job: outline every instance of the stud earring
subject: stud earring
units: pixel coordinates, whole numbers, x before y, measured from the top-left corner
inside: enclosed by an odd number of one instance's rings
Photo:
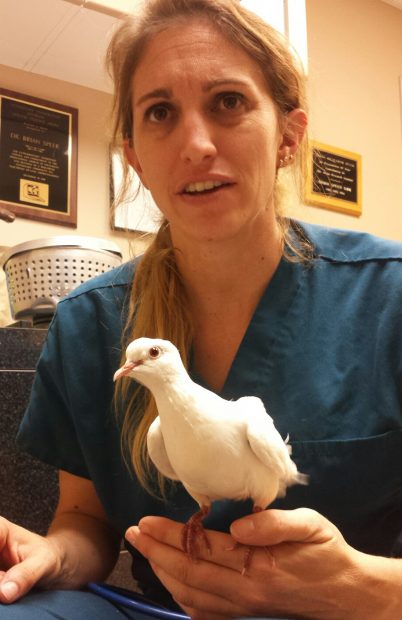
[[[284,156],[284,158],[279,160],[280,167],[283,167],[287,165],[293,161],[294,157],[294,155],[292,154],[288,154]]]

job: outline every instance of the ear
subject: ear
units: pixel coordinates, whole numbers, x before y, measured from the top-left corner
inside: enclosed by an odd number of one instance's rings
[[[128,139],[125,139],[123,145],[125,156],[127,160],[139,177],[143,185],[148,189],[149,188],[145,180],[143,171],[139,162],[133,143],[132,138]]]
[[[282,139],[278,151],[278,158],[286,161],[293,158],[304,136],[308,122],[308,118],[306,112],[300,108],[295,108],[286,115],[284,122],[284,129],[282,135]]]

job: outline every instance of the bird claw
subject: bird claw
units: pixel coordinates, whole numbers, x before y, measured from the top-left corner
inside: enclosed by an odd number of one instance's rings
[[[200,511],[193,515],[184,526],[182,532],[181,541],[183,549],[193,562],[197,562],[199,548],[197,544],[197,539],[201,538],[204,546],[205,546],[209,553],[211,553],[211,546],[202,523],[202,519],[209,513],[209,507],[203,507]]]
[[[246,549],[243,566],[241,572],[241,576],[245,576],[249,568],[250,568],[252,557],[256,548],[251,546],[247,546]],[[239,547],[243,547],[245,546],[240,543],[235,541],[231,547],[227,548],[227,551],[233,551],[239,548]]]
[[[244,577],[250,568],[252,561],[253,556],[258,547],[252,546],[247,546],[246,549],[243,566],[240,574]],[[275,558],[272,552],[269,547],[265,546],[264,545],[263,549],[268,556],[270,560],[271,568],[275,568],[276,564]],[[245,546],[240,543],[235,542],[232,546],[226,549],[228,551],[232,551],[240,547]]]

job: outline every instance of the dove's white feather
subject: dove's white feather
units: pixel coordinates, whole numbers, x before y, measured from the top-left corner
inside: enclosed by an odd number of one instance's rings
[[[283,495],[288,485],[307,482],[290,457],[289,449],[276,429],[261,400],[255,397],[245,397],[235,401],[228,401],[192,381],[182,363],[179,353],[171,342],[158,339],[139,338],[127,347],[127,361],[135,365],[128,374],[150,389],[155,398],[159,415],[150,427],[147,440],[150,458],[161,473],[169,478],[180,480],[193,498],[201,505],[208,505],[216,499],[245,499],[251,497],[255,506],[265,508],[279,495]]]
[[[147,435],[147,447],[150,458],[161,474],[167,478],[174,480],[179,480],[179,478],[173,469],[166,452],[163,435],[161,429],[160,420],[159,415],[152,423],[149,428]]]

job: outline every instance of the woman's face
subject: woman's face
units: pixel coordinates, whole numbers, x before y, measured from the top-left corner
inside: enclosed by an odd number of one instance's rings
[[[134,127],[133,146],[126,146],[126,154],[170,224],[173,241],[178,248],[182,242],[233,240],[247,231],[251,233],[261,226],[273,227],[275,221],[273,199],[275,176],[283,140],[278,121],[278,114],[259,66],[241,49],[230,42],[205,20],[199,20],[171,26],[154,37],[147,47],[133,77],[132,100]]]

